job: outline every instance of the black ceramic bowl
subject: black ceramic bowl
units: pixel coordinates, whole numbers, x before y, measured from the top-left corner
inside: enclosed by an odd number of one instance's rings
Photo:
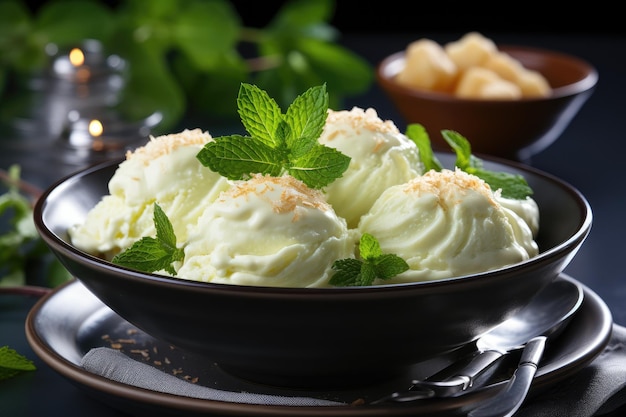
[[[487,168],[523,174],[534,189],[541,216],[538,242],[541,252],[536,258],[505,268],[478,274],[435,281],[383,286],[315,289],[254,287],[196,282],[128,270],[85,253],[72,246],[67,233],[70,226],[85,219],[87,212],[108,192],[107,184],[117,167],[119,160],[86,169],[61,180],[46,191],[38,201],[34,210],[36,226],[43,239],[68,270],[102,301],[122,317],[147,333],[182,349],[201,354],[231,373],[258,382],[287,386],[337,386],[373,382],[402,373],[411,364],[454,349],[473,340],[507,318],[527,303],[534,294],[551,281],[567,266],[588,235],[592,222],[591,208],[583,195],[571,186],[550,175],[520,164],[492,159],[483,159]],[[444,165],[451,167],[454,161],[452,154],[438,154]]]

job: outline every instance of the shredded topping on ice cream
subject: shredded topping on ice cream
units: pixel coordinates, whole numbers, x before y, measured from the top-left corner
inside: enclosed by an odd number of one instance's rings
[[[360,130],[365,129],[375,133],[387,133],[396,134],[400,133],[393,121],[380,119],[375,109],[369,108],[366,110],[358,107],[354,107],[349,111],[345,110],[339,111],[328,110],[327,125],[333,125],[341,122],[347,124],[355,130],[356,136],[361,134]],[[326,140],[331,141],[336,137],[345,135],[345,131],[337,130],[329,135]]]
[[[150,140],[145,146],[140,147],[133,151],[126,152],[126,159],[136,158],[146,164],[160,156],[166,155],[171,153],[178,148],[195,144],[199,145],[203,145],[212,140],[212,136],[208,132],[204,132],[200,129],[194,129],[192,130],[186,129],[179,133],[172,134],[155,137],[151,135]]]
[[[255,174],[250,180],[238,182],[235,186],[223,193],[220,200],[227,198],[235,198],[251,194],[255,194],[260,198],[272,202],[273,212],[280,213],[294,212],[298,206],[312,207],[324,211],[332,210],[331,206],[326,202],[321,191],[308,187],[302,182],[290,176],[275,177],[267,175],[266,176]],[[280,188],[282,188],[279,200],[266,195]]]
[[[450,198],[456,195],[472,190],[484,195],[487,200],[494,206],[499,205],[494,199],[494,194],[489,186],[485,181],[474,175],[469,174],[457,167],[454,171],[446,169],[439,171],[430,170],[421,176],[414,179],[406,183],[404,188],[405,192],[413,194],[428,193],[438,196],[440,203],[447,202],[452,202],[457,200]]]

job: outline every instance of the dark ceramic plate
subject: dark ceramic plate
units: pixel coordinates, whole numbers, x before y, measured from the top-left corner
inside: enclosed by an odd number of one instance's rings
[[[367,405],[369,401],[379,398],[394,391],[407,388],[412,378],[428,376],[460,355],[462,350],[412,366],[402,378],[375,385],[338,391],[314,391],[292,390],[251,383],[230,375],[199,357],[180,351],[145,334],[124,320],[103,304],[77,280],[60,287],[40,300],[29,313],[26,323],[27,339],[35,353],[52,368],[95,398],[110,406],[130,414],[156,416],[175,415],[266,416],[320,416],[379,416],[454,415],[466,410],[476,403],[492,396],[501,390],[518,358],[514,353],[492,373],[486,387],[460,397],[438,400],[422,400],[408,404]],[[81,357],[92,348],[102,346],[115,347],[117,343],[127,355],[161,368],[168,373],[178,368],[181,377],[197,379],[196,383],[219,389],[288,396],[302,396],[328,399],[349,403],[362,398],[366,404],[356,406],[304,407],[245,404],[191,398],[161,393],[119,383],[87,372],[80,365]],[[531,396],[578,371],[592,361],[606,346],[611,336],[612,316],[608,308],[599,296],[583,285],[585,297],[581,307],[558,338],[549,341],[531,391]],[[557,279],[574,280],[565,274]],[[167,355],[169,365],[164,359],[161,355]],[[141,355],[149,352],[149,359]]]

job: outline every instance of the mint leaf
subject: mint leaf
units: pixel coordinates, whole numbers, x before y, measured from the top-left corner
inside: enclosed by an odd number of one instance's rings
[[[322,188],[343,175],[350,162],[350,158],[335,149],[322,145],[318,141],[326,121],[328,106],[328,96],[325,85],[310,88],[295,99],[284,115],[276,103],[267,93],[256,86],[242,83],[237,101],[239,113],[243,124],[250,136],[235,135],[218,137],[204,146],[197,154],[197,159],[205,166],[231,180],[246,180],[256,173],[265,175],[278,176],[287,173],[302,181],[311,188]]]
[[[225,177],[232,180],[247,179],[250,174],[254,172],[276,176],[280,175],[282,171],[282,160],[286,159],[286,156],[281,156],[279,151],[275,150],[265,143],[261,142],[256,142],[251,138],[238,135],[223,136],[217,141],[210,143],[211,146],[206,146],[197,154],[197,158],[203,165]]]
[[[36,367],[32,361],[7,346],[2,346],[0,349],[0,381],[10,378],[22,372],[36,370]]]
[[[378,240],[368,233],[365,233],[360,237],[359,248],[360,255],[362,259],[371,260],[376,258],[382,255],[382,251],[379,244]]]
[[[524,199],[533,194],[533,190],[522,175],[512,173],[491,171],[483,168],[483,161],[472,154],[470,142],[462,135],[456,131],[448,130],[442,130],[441,133],[443,137],[455,152],[456,156],[455,166],[468,173],[475,175],[485,181],[494,191],[500,189],[502,197],[516,199]],[[415,142],[418,147],[421,158],[425,166],[426,171],[433,169],[437,171],[441,171],[442,167],[433,152],[427,132],[421,124],[408,124],[406,132],[406,136]]]
[[[457,157],[455,164],[455,166],[467,172],[469,168],[482,166],[482,161],[474,156],[472,155],[470,142],[463,136],[457,132],[450,130],[442,130],[441,133],[443,137],[455,152]]]
[[[409,138],[415,143],[418,149],[420,158],[424,165],[425,173],[431,170],[441,171],[442,166],[433,151],[429,136],[423,125],[414,123],[407,126],[406,135]]]
[[[310,144],[316,143],[322,132],[326,122],[328,105],[328,96],[324,85],[322,88],[311,88],[301,95],[297,97],[289,107],[285,116],[285,120],[292,130],[292,134],[287,144],[290,148],[294,147],[296,142],[304,142]]]
[[[484,180],[494,191],[500,189],[502,197],[517,199],[524,199],[533,194],[533,190],[528,184],[524,177],[520,175],[506,172],[498,172],[487,170],[483,168],[483,161],[471,154],[471,146],[469,141],[463,136],[457,132],[450,130],[443,130],[442,135],[455,151],[457,156],[456,164],[459,168]]]
[[[242,83],[239,92],[237,99],[238,112],[242,122],[246,130],[253,138],[266,144],[271,147],[276,147],[275,135],[279,125],[282,121],[282,113],[280,108],[274,99],[269,96],[267,92],[253,85]]]
[[[501,193],[502,197],[514,199],[524,199],[533,194],[533,191],[522,175],[509,173],[489,171],[481,168],[468,168],[466,172],[473,174],[482,179],[494,190],[501,189]]]
[[[177,248],[175,234],[171,223],[159,205],[155,202],[154,207],[154,220],[156,231],[156,238],[148,237],[143,237],[126,250],[115,256],[111,261],[115,264],[137,270],[150,273],[161,270],[164,270],[175,276],[176,272],[172,264],[183,259],[184,255],[183,249]]]
[[[373,281],[373,277],[370,281],[370,276],[365,276],[362,273],[362,267],[364,264],[361,260],[355,259],[348,258],[337,260],[333,263],[332,268],[335,272],[329,282],[331,285],[338,286],[363,286],[370,285]]]
[[[154,206],[154,219],[157,239],[169,250],[167,251],[176,252],[176,237],[174,231],[173,226],[162,209],[159,205],[155,203]]]
[[[321,145],[317,145],[308,150],[304,155],[291,162],[287,172],[294,177],[300,180],[312,188],[321,188],[330,183],[342,175],[349,165],[350,159],[339,151],[335,149]]]
[[[391,278],[409,269],[408,264],[400,257],[394,254],[382,254],[374,259],[370,260],[374,269],[376,275],[379,279],[386,280]]]
[[[336,286],[365,286],[372,285],[375,279],[387,280],[409,269],[408,264],[401,258],[393,254],[383,254],[378,241],[375,237],[365,232],[360,238],[359,249],[361,259],[344,259],[338,260],[333,263],[332,268],[335,272],[329,283]]]

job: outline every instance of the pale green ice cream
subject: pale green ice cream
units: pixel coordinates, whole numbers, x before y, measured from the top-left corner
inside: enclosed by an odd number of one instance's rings
[[[523,199],[519,199],[505,198],[499,195],[496,195],[496,201],[506,208],[512,211],[524,220],[530,228],[534,236],[537,236],[539,229],[539,223],[540,217],[539,212],[539,208],[535,200],[531,197],[527,197]]]
[[[379,240],[383,252],[396,254],[404,259],[411,269],[384,283],[411,282],[447,278],[492,270],[526,260],[538,254],[538,248],[530,228],[525,221],[513,211],[498,203],[496,195],[485,182],[477,177],[457,169],[453,170],[430,171],[404,184],[391,187],[382,194],[367,214],[362,217],[358,229],[360,233],[369,233]]]
[[[185,247],[185,259],[177,274],[178,278],[216,283],[278,287],[326,287],[332,274],[331,267],[335,260],[354,257],[355,239],[349,231],[343,218],[338,217],[319,191],[311,189],[291,176],[275,177],[256,175],[250,180],[236,182],[231,189],[222,194],[214,203],[206,207]]]
[[[351,110],[335,111],[329,110],[325,127],[319,139],[320,143],[338,150],[351,158],[350,165],[343,175],[327,186],[324,191],[328,202],[333,206],[337,214],[345,218],[349,227],[356,228],[361,216],[367,212],[381,193],[392,185],[404,183],[423,172],[423,167],[416,144],[399,131],[391,120],[383,121],[374,109],[370,108],[366,110],[355,107]]]
[[[88,214],[86,219],[69,230],[72,242],[76,247],[89,253],[110,259],[116,254],[128,248],[136,241],[145,236],[155,236],[156,232],[153,219],[153,207],[155,202],[162,208],[172,223],[178,242],[184,242],[187,238],[188,230],[194,226],[199,216],[210,203],[217,198],[220,192],[229,188],[231,184],[225,178],[203,166],[196,157],[200,149],[213,138],[207,133],[196,129],[183,131],[179,133],[151,138],[146,145],[128,153],[125,160],[121,163],[108,184],[110,194],[106,195]]]

